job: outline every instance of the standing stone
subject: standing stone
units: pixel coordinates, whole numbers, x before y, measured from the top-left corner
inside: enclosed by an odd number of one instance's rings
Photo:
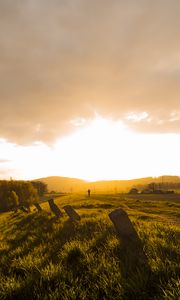
[[[122,258],[125,261],[123,262],[128,261],[128,265],[126,265],[125,269],[132,268],[137,268],[137,266],[144,267],[148,270],[149,270],[148,261],[145,253],[144,252],[142,243],[127,214],[123,209],[119,208],[112,211],[109,215],[109,217],[114,225],[115,228],[121,240],[121,246],[124,250],[121,253]],[[124,258],[123,257],[124,254]]]
[[[34,203],[34,205],[38,211],[39,212],[43,211],[42,210],[42,209],[39,203],[35,202],[37,203]]]
[[[66,206],[63,207],[63,208],[72,221],[79,221],[80,220],[80,216],[78,214],[73,208],[72,206],[68,205]]]
[[[19,207],[19,209],[23,212],[28,213],[28,209],[23,206]]]
[[[31,211],[30,205],[28,208],[27,206],[27,210],[29,214]]]
[[[122,239],[127,239],[132,238],[139,239],[137,233],[132,224],[127,214],[123,209],[119,208],[117,209],[116,209],[109,214],[109,217],[113,224],[117,232]]]
[[[59,208],[54,202],[54,199],[49,199],[48,201],[51,211],[58,217],[62,217],[63,215],[63,214]]]

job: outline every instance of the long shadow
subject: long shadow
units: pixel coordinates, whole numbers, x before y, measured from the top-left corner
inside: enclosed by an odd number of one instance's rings
[[[119,208],[108,214],[116,230],[117,235],[119,239],[119,243],[116,249],[116,254],[119,260],[119,264],[122,276],[124,286],[124,290],[128,291],[128,297],[131,299],[144,299],[145,295],[151,296],[153,291],[158,287],[154,284],[153,275],[150,265],[149,265],[147,256],[145,252],[143,243],[137,233],[126,212],[123,209]],[[133,292],[136,291],[136,294]]]
[[[9,239],[7,236],[7,239],[8,249],[3,251],[1,254],[11,257],[12,260],[13,256],[12,254],[11,256],[11,252],[16,250],[17,248],[22,246],[24,242],[28,241],[28,247],[24,247],[21,252],[18,256],[21,257],[28,254],[32,249],[40,244],[45,241],[47,232],[52,231],[53,225],[54,222],[56,218],[52,217],[50,218],[48,214],[49,213],[43,212],[41,213],[34,213],[24,216],[21,219],[17,220],[9,232]],[[31,241],[28,240],[29,235],[30,236],[33,235],[34,239]],[[13,218],[14,220],[14,216],[10,217],[9,222]],[[12,234],[13,238],[10,238]]]
[[[29,254],[29,252],[33,250],[33,248],[37,247],[41,244],[44,243],[46,254],[46,262],[42,260],[42,264],[41,267],[47,265],[50,261],[54,262],[58,260],[58,256],[56,255],[66,242],[71,240],[76,237],[77,230],[76,223],[69,220],[63,222],[62,226],[54,230],[54,224],[61,222],[59,218],[53,216],[43,211],[39,213],[32,213],[28,215],[25,215],[17,221],[11,229],[9,233],[10,237],[12,234],[13,238],[7,239],[8,249],[4,249],[2,254],[6,257],[6,266],[11,264],[12,259],[16,257],[23,257]],[[50,243],[52,240],[52,247],[47,244],[47,233],[51,234]],[[19,247],[24,246],[19,254],[12,254]],[[9,270],[5,267],[4,271],[6,274]],[[33,240],[27,238],[30,236],[31,238],[33,235]],[[27,244],[24,243],[28,240]],[[14,216],[11,217],[14,219]]]
[[[119,242],[115,250],[115,253],[118,258],[122,277],[122,284],[126,293],[124,296],[129,299],[138,299],[136,300],[145,299],[151,299],[158,289],[158,285],[157,278],[156,274],[153,274],[146,255],[144,251],[144,246],[142,242],[138,236],[131,238],[127,239],[123,239],[119,237]]]
[[[14,275],[25,279],[29,275],[33,278],[40,278],[41,276],[39,269],[46,267],[52,259],[53,255],[54,247],[52,247],[53,250],[51,255],[51,250],[46,246],[47,240],[47,233],[52,233],[54,236],[53,227],[54,223],[59,222],[59,218],[54,217],[43,211],[44,212],[38,213],[34,213],[29,215],[19,216],[23,217],[16,221],[16,223],[9,232],[9,235],[13,234],[13,239],[7,239],[8,249],[4,249],[0,254],[1,254],[3,258],[3,262],[1,265],[1,271],[4,276],[9,276],[9,274],[14,274]],[[40,245],[40,244],[44,244],[44,248],[42,253],[42,259],[40,264],[38,267],[34,266],[28,270],[20,266],[12,267],[12,263],[14,259],[22,258],[27,256],[32,250]],[[16,253],[16,248],[22,247],[21,252]],[[28,240],[29,236],[35,238]],[[53,241],[52,245],[55,243]]]
[[[66,242],[71,240],[75,238],[77,233],[76,231],[76,227],[75,223],[68,219],[69,220],[64,221],[63,225],[60,229],[55,232],[53,237],[55,242],[53,243],[53,247],[49,249],[48,248],[47,258],[54,263],[58,261],[59,260],[58,255],[59,252]]]

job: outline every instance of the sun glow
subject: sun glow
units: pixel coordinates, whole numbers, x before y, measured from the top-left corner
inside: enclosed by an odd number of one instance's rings
[[[92,181],[98,180],[123,179],[151,176],[159,176],[163,174],[168,174],[170,175],[179,174],[180,166],[179,158],[180,146],[180,136],[173,134],[139,134],[128,129],[123,122],[109,120],[98,117],[96,119],[88,123],[78,125],[76,132],[66,137],[59,139],[54,145],[50,146],[41,143],[37,143],[30,146],[19,146],[11,144],[1,140],[0,145],[1,151],[0,155],[1,169],[1,178],[12,177],[26,179],[37,178],[49,176],[59,176],[74,177]]]
[[[55,159],[57,167],[59,164],[59,169],[63,170],[63,174],[69,176],[83,178],[89,180],[112,179],[125,179],[149,176],[158,176],[162,174],[178,174],[177,158],[180,147],[180,141],[176,134],[172,135],[138,134],[130,130],[121,122],[115,122],[101,118],[97,118],[88,126],[80,130],[75,134],[65,139],[58,142],[55,147],[55,151],[56,155]],[[168,155],[173,152],[173,154],[170,159],[167,159]],[[175,147],[171,148],[173,144]]]
[[[128,136],[130,133],[120,121],[115,124],[111,121],[100,118],[98,118],[90,124],[84,128],[78,131],[73,135],[58,142],[55,147],[55,151],[57,155],[56,160],[63,169],[66,175],[70,174],[75,177],[83,178],[89,180],[95,180],[107,178],[107,177],[112,178],[112,173],[113,171],[113,176],[117,177],[116,170],[117,160],[117,156],[121,155],[125,155],[125,150],[123,144],[121,147],[121,141],[127,141]],[[60,158],[63,157],[63,160]]]

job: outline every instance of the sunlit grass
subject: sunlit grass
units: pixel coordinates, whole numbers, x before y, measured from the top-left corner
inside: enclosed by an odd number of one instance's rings
[[[180,234],[178,219],[180,207],[178,202],[167,201],[152,199],[133,199],[126,195],[93,195],[89,198],[84,195],[70,195],[55,199],[56,204],[61,208],[66,204],[71,204],[81,216],[81,221],[72,223],[64,213],[63,218],[57,219],[51,214],[47,203],[40,204],[44,210],[40,213],[33,211],[27,215],[20,212],[16,214],[12,213],[0,214],[0,299],[126,299],[179,299],[179,263],[180,259],[178,242]],[[134,266],[132,257],[134,250],[130,249],[125,252],[111,222],[108,217],[108,213],[117,207],[121,207],[126,210],[136,229],[147,257],[147,267],[145,268],[140,265]]]

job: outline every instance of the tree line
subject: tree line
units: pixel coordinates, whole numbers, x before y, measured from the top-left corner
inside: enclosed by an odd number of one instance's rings
[[[174,190],[179,189],[180,189],[180,182],[152,182],[148,184],[142,184],[134,185],[134,188],[139,189],[137,190],[142,191],[146,189],[153,190],[151,191],[158,190],[166,191],[172,189]]]
[[[21,207],[26,207],[28,210],[32,203],[38,202],[43,195],[47,192],[47,185],[44,183],[40,181],[28,181],[0,180],[0,211],[2,212],[7,211],[12,209],[16,210]]]

